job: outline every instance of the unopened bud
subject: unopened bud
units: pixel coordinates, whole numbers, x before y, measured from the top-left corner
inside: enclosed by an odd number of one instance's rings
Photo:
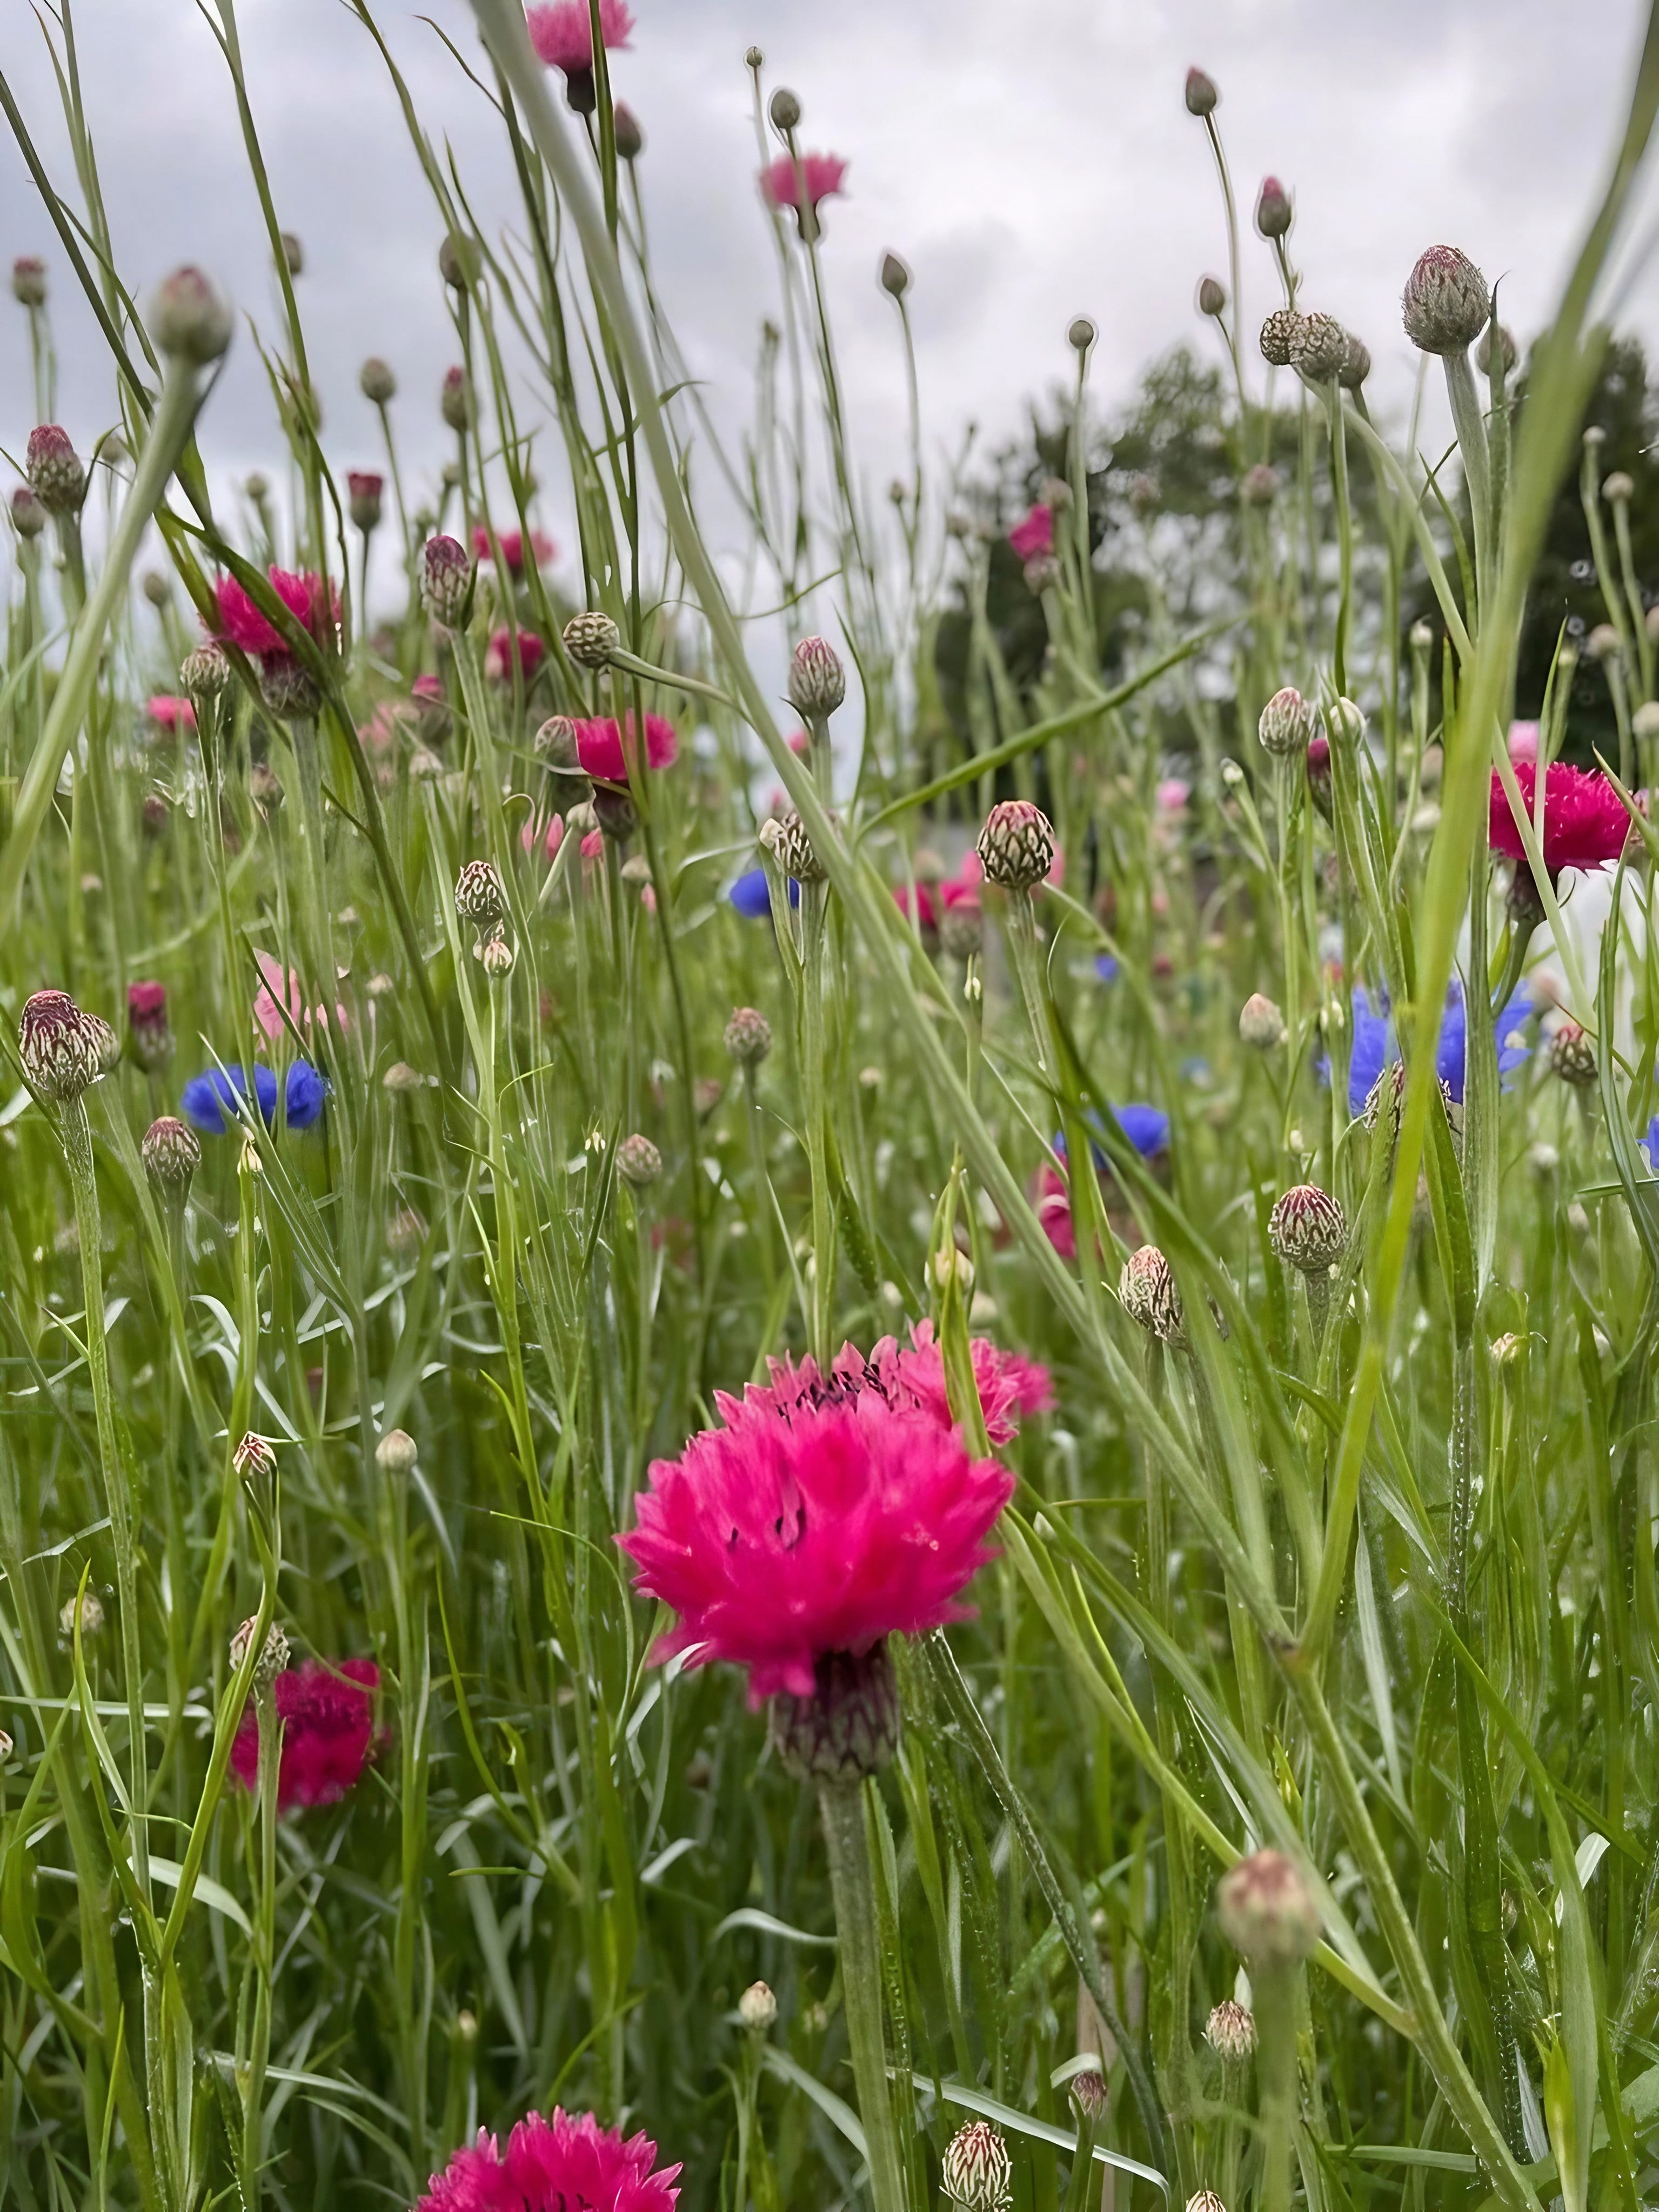
[[[1338,381],[1344,390],[1358,393],[1369,376],[1372,364],[1369,349],[1360,339],[1350,333],[1346,337],[1345,357],[1338,373]]]
[[[445,374],[441,392],[441,415],[446,425],[458,433],[465,432],[471,425],[473,416],[471,386],[463,367],[453,366]]]
[[[772,1035],[769,1021],[756,1009],[739,1006],[730,1016],[724,1032],[725,1047],[731,1058],[740,1066],[757,1066],[768,1056],[772,1048]]]
[[[244,1435],[233,1454],[233,1466],[237,1474],[244,1480],[268,1479],[276,1473],[276,1455],[270,1442],[255,1432],[248,1432]]]
[[[1317,1905],[1300,1870],[1293,1862],[1278,1850],[1265,1849],[1237,1862],[1222,1878],[1217,1891],[1218,1914],[1224,1937],[1249,1965],[1270,1967],[1295,1965],[1310,1955],[1319,1942],[1321,1925]]]
[[[896,301],[902,299],[911,283],[911,273],[908,265],[899,255],[890,250],[884,253],[879,267],[878,278],[881,288]]]
[[[71,1103],[103,1074],[102,1030],[107,1027],[81,1008],[69,994],[56,989],[34,993],[25,1004],[19,1018],[18,1048],[24,1072],[35,1091],[58,1103]]]
[[[395,373],[387,362],[377,356],[371,356],[363,362],[360,374],[360,388],[364,397],[378,407],[383,407],[395,397],[398,387]]]
[[[1347,1238],[1346,1218],[1340,1200],[1316,1185],[1304,1184],[1284,1193],[1274,1205],[1269,1224],[1269,1241],[1279,1259],[1310,1279],[1327,1275],[1346,1251]]]
[[[1218,279],[1207,275],[1200,279],[1197,289],[1196,301],[1200,312],[1206,317],[1219,318],[1227,305],[1227,295],[1224,288]]]
[[[1292,345],[1292,362],[1316,381],[1325,382],[1340,374],[1347,361],[1349,335],[1334,316],[1317,312],[1302,316]]]
[[[47,424],[36,427],[28,435],[26,456],[26,473],[29,485],[49,514],[64,515],[77,513],[85,493],[85,471],[67,433],[59,425]]]
[[[493,927],[501,921],[506,912],[506,901],[501,878],[494,863],[483,858],[468,861],[460,870],[455,886],[455,902],[458,916],[481,930]]]
[[[1518,350],[1513,335],[1506,327],[1500,325],[1498,328],[1498,357],[1503,375],[1506,378],[1512,373],[1518,358]],[[1491,375],[1492,352],[1492,325],[1489,319],[1476,346],[1475,364],[1482,375]]]
[[[636,1188],[647,1188],[659,1179],[663,1166],[660,1152],[654,1144],[642,1134],[635,1133],[621,1141],[617,1147],[616,1159],[617,1171],[629,1184]]]
[[[273,1621],[268,1627],[263,1649],[254,1668],[253,1679],[256,1685],[266,1686],[288,1666],[290,1648],[288,1637],[280,1626]],[[257,1618],[249,1618],[241,1623],[231,1638],[228,1656],[232,1671],[239,1671],[246,1657],[257,1625]]]
[[[1296,357],[1303,319],[1297,312],[1289,307],[1282,307],[1271,312],[1261,325],[1259,339],[1260,349],[1265,361],[1272,367],[1288,367]]]
[[[568,657],[580,666],[596,671],[606,668],[621,644],[620,629],[612,617],[600,611],[586,611],[573,616],[566,623],[562,633],[563,646]]]
[[[45,305],[47,295],[47,275],[46,261],[32,254],[16,257],[12,265],[11,285],[14,298],[27,308],[34,309]]]
[[[1273,695],[1263,708],[1258,722],[1258,737],[1264,750],[1274,757],[1289,757],[1304,751],[1320,726],[1316,708],[1293,687],[1287,685]]]
[[[1482,273],[1462,250],[1441,245],[1430,247],[1417,261],[1402,295],[1402,319],[1407,335],[1420,349],[1444,356],[1463,353],[1489,321],[1491,298]]]
[[[13,526],[21,539],[26,542],[33,541],[45,530],[48,519],[46,509],[32,487],[25,483],[16,488],[12,494],[10,513]]]
[[[201,1160],[201,1147],[196,1133],[180,1119],[169,1115],[157,1118],[147,1130],[140,1146],[141,1160],[149,1180],[163,1194],[181,1197],[186,1192]]]
[[[228,349],[234,328],[231,307],[201,269],[186,265],[173,271],[161,284],[151,301],[149,324],[155,342],[165,355],[204,367],[220,358]]]
[[[1559,1079],[1577,1088],[1587,1088],[1596,1083],[1598,1070],[1593,1041],[1578,1024],[1565,1021],[1552,1037],[1549,1048],[1550,1069]]]
[[[501,930],[497,928],[486,936],[475,948],[475,957],[478,959],[487,978],[492,982],[502,981],[510,975],[515,962],[515,948]]]
[[[580,760],[577,724],[571,717],[556,715],[548,719],[537,732],[534,742],[536,752],[555,770],[565,773],[577,772],[580,769]]]
[[[1245,2007],[1229,1998],[1217,2004],[1210,2013],[1205,2029],[1206,2039],[1222,2058],[1236,2063],[1249,2057],[1256,2045],[1256,2029],[1254,2016]]]
[[[616,149],[618,159],[629,162],[636,160],[643,149],[645,142],[642,128],[630,107],[625,102],[616,102],[613,115],[613,123]]]
[[[769,104],[769,114],[774,127],[781,133],[787,135],[799,126],[802,112],[800,103],[796,94],[787,88],[780,87],[774,91]]]
[[[979,2119],[969,2123],[952,2137],[943,2154],[940,2179],[946,2198],[966,2212],[1006,2212],[1012,2200],[1012,2163],[1002,2136],[988,2121]]]
[[[1108,2094],[1104,2075],[1098,2066],[1091,2063],[1073,2075],[1069,2085],[1069,2100],[1079,2124],[1086,2127],[1098,2123],[1106,2108]]]
[[[751,2033],[758,2035],[766,2033],[776,2021],[778,2009],[776,1998],[771,1988],[763,1981],[757,1980],[744,1990],[738,2002],[738,2011],[741,2025]]]
[[[428,538],[422,554],[422,599],[430,617],[447,628],[453,628],[460,619],[471,581],[471,566],[465,549],[454,538],[446,535]]]
[[[417,1446],[413,1437],[403,1428],[394,1428],[380,1437],[375,1448],[375,1457],[378,1467],[387,1474],[399,1477],[407,1475],[414,1468],[418,1455]]]
[[[1259,193],[1254,218],[1259,233],[1264,239],[1278,239],[1286,234],[1291,227],[1293,214],[1291,203],[1285,188],[1276,176],[1269,175],[1264,178]]]
[[[1199,118],[1209,117],[1218,105],[1219,95],[1214,82],[1201,70],[1192,66],[1186,75],[1184,95],[1186,106],[1189,113]]]
[[[95,1592],[88,1589],[77,1599],[74,1596],[66,1600],[59,1613],[59,1626],[64,1637],[72,1639],[78,1627],[82,1638],[92,1638],[99,1634],[104,1626],[105,1614],[103,1603]]]
[[[1095,343],[1097,334],[1097,325],[1091,319],[1086,316],[1079,316],[1073,319],[1067,329],[1067,343],[1080,356],[1087,354]]]
[[[452,231],[441,241],[438,254],[438,266],[442,281],[452,289],[462,293],[476,283],[482,272],[483,260],[480,250],[475,240],[464,234]]]
[[[1249,1048],[1263,1053],[1273,1051],[1284,1042],[1287,1033],[1283,1016],[1278,1006],[1264,994],[1255,993],[1248,999],[1241,1011],[1238,1024],[1240,1039]]]
[[[788,696],[792,705],[804,716],[822,720],[842,706],[846,694],[845,675],[838,655],[827,641],[818,636],[802,639],[793,650],[788,680]]]
[[[305,257],[301,240],[295,232],[284,230],[279,234],[279,243],[284,264],[290,277],[297,277],[303,273]]]
[[[975,847],[988,882],[1012,891],[1029,891],[1047,876],[1054,859],[1055,843],[1053,828],[1042,811],[1031,800],[1011,799],[993,806]]]
[[[1586,641],[1586,648],[1591,658],[1601,663],[1615,658],[1621,653],[1621,641],[1619,632],[1612,623],[1604,623],[1596,625],[1591,629]]]

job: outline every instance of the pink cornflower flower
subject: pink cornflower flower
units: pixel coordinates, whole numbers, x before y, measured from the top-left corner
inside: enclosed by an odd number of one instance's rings
[[[446,703],[443,686],[441,679],[434,674],[422,674],[414,678],[410,686],[411,697],[415,700],[441,705]]]
[[[617,1540],[636,1563],[638,1589],[674,1607],[680,1624],[654,1647],[656,1662],[684,1652],[689,1666],[723,1661],[746,1668],[750,1707],[779,1692],[811,1699],[817,1662],[832,1654],[868,1655],[891,1633],[919,1634],[968,1615],[959,1594],[993,1553],[985,1539],[1013,1490],[1013,1478],[994,1460],[972,1461],[957,1433],[921,1411],[895,1409],[877,1390],[859,1389],[842,1401],[798,1407],[782,1419],[768,1410],[724,1401],[726,1426],[694,1436],[680,1460],[653,1462],[649,1489],[636,1497],[636,1529]]]
[[[374,1740],[374,1696],[380,1682],[379,1668],[371,1661],[354,1659],[337,1663],[313,1661],[278,1674],[273,1686],[276,1713],[284,1726],[276,1795],[280,1811],[335,1803],[357,1783]],[[246,1709],[232,1748],[231,1763],[240,1780],[252,1790],[258,1776],[258,1736],[256,1714]]]
[[[825,1403],[848,1403],[864,1391],[872,1392],[895,1412],[922,1412],[946,1430],[953,1427],[941,1352],[930,1319],[914,1324],[908,1346],[890,1335],[878,1341],[866,1358],[850,1344],[843,1346],[826,1376],[809,1357],[797,1364],[789,1358],[769,1360],[769,1383],[747,1386],[741,1401],[717,1393],[715,1403],[726,1419],[748,1408],[786,1419]],[[986,1338],[974,1338],[970,1347],[977,1392],[989,1439],[997,1445],[1012,1441],[1020,1415],[1051,1409],[1055,1401],[1048,1370],[1017,1353],[1004,1352]]]
[[[159,730],[173,735],[196,729],[196,720],[193,708],[188,698],[169,695],[155,695],[146,702],[146,714],[151,723]]]
[[[596,828],[584,835],[580,848],[580,856],[585,864],[592,865],[597,863],[603,855],[605,840],[603,831]]]
[[[1553,879],[1563,869],[1595,870],[1619,860],[1631,828],[1628,814],[1612,784],[1601,773],[1588,773],[1563,762],[1551,763],[1546,776],[1542,852],[1546,867]],[[1523,862],[1526,852],[1501,779],[1494,770],[1491,781],[1489,836],[1491,849]],[[1529,817],[1534,810],[1536,770],[1534,763],[1522,760],[1515,764],[1514,774]]]
[[[637,747],[631,709],[620,725],[613,717],[586,720],[577,723],[578,760],[584,773],[600,781],[621,784],[627,781],[627,763],[636,759]],[[647,712],[644,717],[646,764],[652,770],[672,765],[678,756],[678,736],[673,722],[663,715]]]
[[[1525,762],[1536,764],[1540,726],[1535,721],[1514,720],[1510,725],[1507,735],[1507,750],[1512,764]]]
[[[485,653],[483,670],[487,678],[498,683],[511,680],[515,634],[504,626],[492,634]],[[534,633],[522,629],[515,633],[519,670],[526,684],[532,680],[546,652],[543,641]]]
[[[1067,1188],[1063,1178],[1054,1168],[1045,1164],[1037,1174],[1033,1200],[1040,1225],[1051,1246],[1061,1258],[1070,1262],[1077,1257],[1076,1233]]]
[[[1190,785],[1183,780],[1179,778],[1168,778],[1159,781],[1155,789],[1155,805],[1160,813],[1175,816],[1184,811],[1190,798]]]
[[[937,931],[939,910],[932,886],[920,882],[913,886],[906,883],[894,886],[893,898],[900,911],[908,921],[914,915],[920,933],[925,937]]]
[[[1022,521],[1008,532],[1008,542],[1015,555],[1024,562],[1052,556],[1054,547],[1054,524],[1052,510],[1045,504],[1033,506]]]
[[[549,0],[549,4],[533,6],[527,10],[526,22],[532,46],[543,64],[568,76],[592,70],[592,16],[587,0]],[[635,21],[624,0],[600,0],[599,18],[601,38],[607,52],[627,47]]]
[[[527,853],[535,850],[539,842],[550,863],[556,858],[562,844],[564,832],[563,820],[556,812],[549,817],[544,830],[538,831],[532,822],[526,822],[521,832],[521,847]]]
[[[224,578],[216,586],[219,627],[216,635],[250,654],[258,656],[284,654],[289,650],[287,642],[240,584],[233,578]],[[325,593],[322,579],[317,574],[285,572],[273,566],[269,571],[269,582],[278,599],[311,636],[321,642],[325,631],[340,621],[340,603],[337,587]]]
[[[285,971],[280,960],[263,951],[254,955],[262,981],[252,1005],[254,1024],[273,1046],[289,1032],[278,1001],[282,997],[295,1026],[302,1030],[310,1028],[314,1012],[306,1008],[301,978],[293,969]],[[337,1004],[334,1015],[342,1035],[350,1029],[349,1017],[344,1006]],[[325,1006],[316,1006],[313,1016],[326,1028],[330,1020]]]
[[[625,2141],[619,2130],[602,2130],[592,2113],[574,2117],[556,2107],[550,2119],[533,2111],[514,2126],[502,2151],[496,2138],[481,2130],[474,2143],[456,2150],[443,2174],[434,2176],[416,2212],[674,2212],[679,2165],[653,2169],[658,2147],[641,2131]]]
[[[806,153],[798,158],[782,154],[763,173],[761,180],[763,194],[772,208],[800,213],[800,187],[804,178],[807,203],[814,213],[824,198],[841,194],[848,163],[836,155]]]
[[[525,562],[525,538],[522,532],[513,530],[497,533],[496,541],[504,567],[514,576],[523,574]],[[538,569],[550,566],[557,556],[557,546],[544,532],[533,528],[529,538],[530,552]],[[473,549],[480,560],[492,557],[489,529],[481,525],[473,529]]]

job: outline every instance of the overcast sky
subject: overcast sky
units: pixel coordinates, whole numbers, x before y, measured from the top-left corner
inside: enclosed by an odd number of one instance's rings
[[[1366,338],[1376,360],[1376,397],[1403,407],[1414,359],[1399,329],[1398,292],[1417,252],[1438,240],[1462,245],[1502,287],[1506,319],[1525,337],[1547,313],[1604,174],[1645,10],[1625,0],[636,0],[637,29],[614,75],[648,135],[641,167],[659,282],[690,361],[730,420],[744,403],[776,273],[757,198],[746,46],[803,100],[803,143],[847,157],[848,197],[827,207],[825,260],[860,463],[878,489],[900,457],[906,404],[894,316],[874,280],[885,246],[911,262],[925,425],[937,451],[975,419],[993,444],[1018,430],[1025,403],[1066,371],[1066,325],[1079,312],[1100,325],[1093,388],[1107,406],[1129,394],[1139,370],[1178,338],[1211,339],[1192,306],[1198,276],[1225,269],[1224,230],[1204,131],[1182,102],[1186,67],[1200,62],[1222,88],[1219,118],[1245,209],[1264,170],[1276,171],[1294,192],[1307,304],[1328,307]],[[356,385],[363,355],[386,355],[403,378],[399,428],[411,455],[434,467],[448,447],[436,420],[436,386],[453,349],[434,260],[441,230],[374,42],[341,0],[242,0],[240,23],[253,100],[281,219],[306,245],[301,297],[331,456],[341,469],[375,459],[374,420]],[[247,314],[274,328],[274,289],[225,70],[193,0],[79,0],[80,64],[123,275],[141,286],[186,258],[212,267]],[[439,39],[405,0],[378,10],[430,136],[452,145],[474,205],[498,232],[515,207],[498,125]],[[51,260],[64,368],[58,412],[82,447],[114,417],[108,364],[9,134],[0,128],[0,252],[41,252]],[[256,352],[244,331],[202,433],[216,472],[276,463],[280,450]],[[5,0],[0,59],[57,178],[72,177],[52,76],[29,9]],[[32,420],[23,314],[0,298],[0,441],[17,453]],[[1265,248],[1247,241],[1245,291],[1251,329],[1273,300]],[[477,50],[465,0],[431,0],[429,12],[467,55]],[[1622,318],[1659,337],[1659,276],[1647,272]]]

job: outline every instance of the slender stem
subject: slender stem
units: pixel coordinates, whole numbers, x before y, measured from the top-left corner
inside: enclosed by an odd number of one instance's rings
[[[822,882],[802,886],[803,945],[801,1061],[811,1183],[813,1261],[809,1334],[812,1356],[825,1369],[830,1359],[836,1254],[834,1212],[828,1172],[823,989],[826,886]]]
[[[1258,2087],[1262,2163],[1257,2201],[1263,2212],[1289,2212],[1291,2203],[1291,2152],[1297,2098],[1296,1996],[1297,1970],[1293,1966],[1257,1966],[1252,1969],[1252,1996],[1258,2035]]]
[[[877,1905],[866,1835],[862,1783],[823,1780],[818,1790],[836,1914],[842,1995],[860,2114],[865,2132],[874,2212],[904,2212],[905,2202],[897,2135],[888,2087],[883,2025],[881,1967],[877,1934]]]

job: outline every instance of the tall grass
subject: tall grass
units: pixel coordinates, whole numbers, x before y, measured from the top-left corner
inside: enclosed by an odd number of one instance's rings
[[[564,105],[512,0],[478,0],[455,98],[495,104],[523,193],[511,236],[475,223],[443,119],[418,112],[365,1],[434,202],[454,322],[453,467],[422,483],[399,460],[407,395],[379,402],[388,489],[365,527],[320,425],[300,308],[229,0],[207,0],[262,207],[283,313],[261,337],[287,477],[247,533],[209,487],[213,375],[160,344],[112,252],[68,8],[52,27],[76,177],[55,179],[2,79],[0,101],[58,234],[52,284],[84,290],[108,345],[129,479],[107,541],[89,555],[72,501],[39,535],[20,527],[0,671],[0,2173],[6,2203],[145,2208],[411,2203],[453,2148],[532,2107],[589,2108],[684,2161],[687,2203],[726,2212],[852,2202],[920,2209],[939,2185],[939,2154],[970,2116],[989,2118],[1012,2151],[1018,2212],[1220,2195],[1227,2209],[1624,2206],[1650,2195],[1659,2125],[1659,1206],[1645,1138],[1659,1048],[1649,823],[1613,874],[1613,914],[1591,964],[1535,852],[1536,937],[1486,849],[1495,769],[1519,806],[1504,732],[1529,582],[1607,333],[1595,319],[1659,102],[1659,17],[1650,26],[1603,194],[1522,404],[1501,348],[1486,390],[1449,362],[1461,454],[1432,471],[1334,375],[1262,379],[1255,334],[1218,313],[1249,605],[1236,619],[1182,635],[1161,614],[1158,534],[1147,535],[1147,649],[1114,687],[1093,574],[1091,331],[1073,331],[1053,551],[1027,570],[1050,641],[1037,681],[1022,689],[988,613],[988,529],[970,489],[915,474],[872,501],[836,368],[833,216],[763,208],[777,245],[780,305],[751,434],[726,453],[684,368],[647,253],[647,173],[627,158],[601,45],[590,113]],[[864,1789],[878,1988],[838,1953],[830,1868],[809,1795],[727,1671],[651,1662],[656,1632],[612,1540],[653,1459],[782,1355],[934,1325],[970,1441],[982,1443],[970,1329],[1048,1364],[1056,1405],[1004,1449],[1019,1480],[975,1620],[898,1653],[904,1741]],[[372,1742],[362,1778],[336,1801],[279,1814],[277,1694],[263,1657],[274,1627],[295,1658],[378,1668]],[[1316,1902],[1322,1938],[1305,1969],[1248,1977],[1212,1910],[1217,1880],[1262,1846],[1287,1855]],[[983,888],[983,948],[939,883],[994,796],[1040,800],[1065,865],[1034,897]],[[1603,580],[1626,787],[1652,788],[1656,737],[1650,606],[1614,501]],[[185,1193],[146,1164],[143,1137],[189,1078],[264,1063],[285,1103],[240,1100]],[[281,700],[234,639],[192,728],[148,714],[229,582],[274,626],[291,664]],[[31,993],[59,988],[125,1042],[85,1099],[54,1100],[11,1042]],[[849,678],[796,747],[745,642],[761,609],[829,641]],[[673,766],[631,764],[598,816],[556,717],[664,715]],[[1257,740],[1267,700],[1296,685],[1330,741],[1329,794]],[[1315,1184],[1346,1223],[1333,1270],[1283,1263],[1275,1202]],[[1577,1060],[1505,1011],[1528,963],[1558,949]],[[758,838],[775,781],[823,866],[794,905],[773,842]],[[944,733],[933,653],[946,605],[967,610],[965,728]],[[1407,1073],[1367,1115],[1348,1080],[1384,1000]],[[434,530],[484,549],[443,623],[422,598]],[[1145,1327],[1124,1262],[1156,1246],[1180,1325]],[[758,138],[769,159],[806,149],[751,61]],[[340,611],[307,626],[267,570],[314,572]],[[129,1026],[128,986],[166,985],[173,1051]],[[489,863],[502,910],[476,933],[456,896],[469,864]],[[1224,1998],[1253,2000],[1255,2057],[1206,2034]],[[133,581],[152,520],[173,567],[158,610]],[[1237,294],[1242,240],[1220,133],[1206,113]],[[711,500],[746,533],[743,591],[707,531]],[[50,301],[30,305],[39,415],[52,392]],[[1434,1050],[1449,991],[1465,1018],[1456,1096]],[[896,2172],[858,2008],[884,2039]],[[571,547],[509,570],[504,544],[551,526]],[[1288,306],[1318,304],[1283,240],[1271,257]],[[769,1023],[769,1054],[728,1050],[734,1009]],[[1401,611],[1426,575],[1437,623],[1401,639]],[[1097,2119],[1066,2090],[1097,2063],[1108,2090]],[[1263,477],[1289,395],[1294,468]],[[1545,751],[1571,738],[1558,684],[1542,718]],[[614,649],[589,652],[573,615],[602,614]],[[290,1079],[313,1066],[328,1086],[314,1117]]]

